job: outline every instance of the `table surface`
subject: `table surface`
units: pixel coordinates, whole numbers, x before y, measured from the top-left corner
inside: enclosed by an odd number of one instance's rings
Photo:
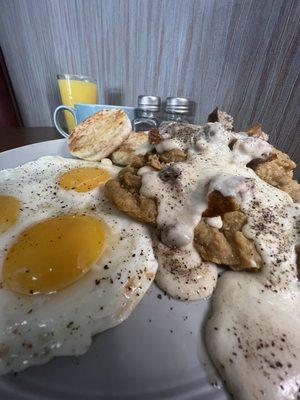
[[[54,127],[39,127],[29,128],[17,127],[15,128],[10,127],[6,128],[0,128],[0,152],[12,149],[18,147],[34,143],[39,142],[57,139],[61,139],[62,137],[57,131]]]

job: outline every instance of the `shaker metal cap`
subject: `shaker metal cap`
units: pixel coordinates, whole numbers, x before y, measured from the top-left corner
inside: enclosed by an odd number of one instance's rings
[[[166,104],[165,111],[169,113],[173,113],[174,112],[178,113],[185,114],[189,113],[191,105],[191,103],[189,99],[184,97],[168,97],[166,100]]]
[[[138,108],[143,110],[154,111],[159,111],[161,102],[161,100],[159,96],[141,95],[139,96],[138,97]]]

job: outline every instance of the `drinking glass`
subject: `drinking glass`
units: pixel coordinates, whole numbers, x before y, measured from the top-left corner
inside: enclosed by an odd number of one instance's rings
[[[98,99],[98,91],[97,84],[96,80],[90,77],[80,75],[62,74],[57,75],[58,82],[62,103],[64,105],[73,107],[75,103],[79,103],[96,104]],[[64,111],[67,127],[69,133],[74,129],[75,123],[73,115],[69,111]]]

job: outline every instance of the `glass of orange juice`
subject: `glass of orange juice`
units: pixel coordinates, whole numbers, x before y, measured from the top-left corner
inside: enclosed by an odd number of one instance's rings
[[[75,103],[79,103],[96,104],[98,99],[98,92],[97,83],[95,79],[85,76],[79,75],[61,74],[57,76],[58,82],[61,98],[63,105],[69,106],[73,107]],[[67,127],[69,133],[74,129],[75,123],[73,115],[67,111],[64,111]]]

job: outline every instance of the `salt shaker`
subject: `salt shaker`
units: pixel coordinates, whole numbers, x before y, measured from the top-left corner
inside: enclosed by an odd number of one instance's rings
[[[158,113],[160,109],[161,100],[159,96],[140,95],[138,98],[137,119],[136,117],[133,122],[134,131],[147,131],[153,128],[157,128],[159,124],[157,117]]]

